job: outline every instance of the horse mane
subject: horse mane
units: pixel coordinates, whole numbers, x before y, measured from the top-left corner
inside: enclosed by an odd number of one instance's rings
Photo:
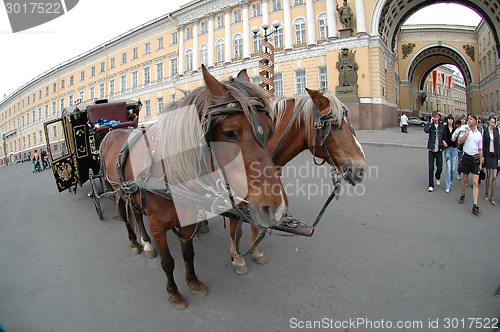
[[[200,189],[204,187],[198,181],[204,170],[202,163],[202,154],[207,152],[207,147],[201,149],[199,145],[205,145],[202,136],[201,118],[207,113],[210,105],[219,103],[213,101],[221,97],[214,96],[205,85],[195,89],[186,95],[180,100],[167,105],[164,112],[159,116],[157,124],[159,129],[158,138],[157,160],[164,160],[167,174],[172,176],[179,182]],[[222,82],[229,91],[230,99],[237,100],[242,106],[245,117],[251,123],[250,111],[253,107],[248,97],[237,87],[228,81]],[[267,97],[259,87],[249,82],[241,82],[248,94],[263,101],[265,107],[270,110],[270,105]],[[224,115],[218,115],[211,120],[210,124],[213,129],[220,124],[228,116]]]
[[[313,131],[315,118],[315,106],[310,96],[308,94],[295,97],[286,97],[275,99],[272,106],[274,116],[276,120],[275,124],[275,128],[279,127],[286,111],[287,102],[294,101],[294,113],[299,106],[305,101],[304,105],[296,122],[296,126],[300,127],[303,123],[305,127],[307,138],[311,135]],[[342,120],[343,114],[343,108],[345,105],[331,92],[328,90],[323,93],[324,97],[328,99],[330,108],[334,118]],[[342,121],[338,121],[340,126]]]

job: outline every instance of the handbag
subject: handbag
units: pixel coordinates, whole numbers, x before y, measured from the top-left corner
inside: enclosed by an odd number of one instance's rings
[[[485,169],[481,169],[479,175],[479,179],[481,180],[485,180],[486,178],[486,174],[484,170]]]

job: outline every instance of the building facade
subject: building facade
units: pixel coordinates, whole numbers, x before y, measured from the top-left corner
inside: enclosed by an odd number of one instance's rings
[[[154,120],[169,102],[181,98],[184,94],[203,84],[200,69],[203,63],[219,81],[235,75],[244,68],[254,82],[258,82],[258,64],[262,43],[261,36],[254,37],[251,28],[278,20],[282,28],[271,38],[275,48],[275,96],[291,96],[305,94],[305,88],[335,90],[339,85],[339,71],[335,68],[343,48],[354,54],[357,65],[357,101],[346,102],[351,122],[356,129],[382,129],[397,124],[397,116],[407,99],[400,91],[405,82],[400,69],[400,46],[396,37],[400,26],[409,15],[419,9],[423,0],[399,1],[397,9],[391,0],[347,0],[353,16],[349,27],[344,26],[339,17],[337,1],[329,0],[195,0],[175,11],[165,14],[57,66],[34,78],[0,102],[0,131],[2,135],[1,163],[24,159],[30,151],[44,147],[43,123],[59,116],[63,107],[77,102],[101,99],[141,99],[143,106],[139,121]],[[485,24],[485,30],[492,31],[493,49],[498,43],[497,29],[491,30]],[[50,133],[55,139],[62,139],[62,131],[57,129]],[[487,16],[489,3],[485,1],[479,8]],[[477,6],[476,2],[466,0],[473,6]]]

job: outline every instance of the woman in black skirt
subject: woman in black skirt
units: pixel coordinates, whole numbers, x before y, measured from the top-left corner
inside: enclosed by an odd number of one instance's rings
[[[486,170],[486,187],[485,200],[490,200],[492,205],[496,205],[494,198],[495,187],[496,183],[497,172],[497,168],[500,167],[499,161],[500,157],[500,149],[499,130],[496,126],[496,118],[493,116],[489,116],[489,123],[488,127],[484,130],[483,135],[483,149],[484,161],[483,166]],[[491,194],[490,199],[488,196],[489,187],[490,183],[491,178]]]

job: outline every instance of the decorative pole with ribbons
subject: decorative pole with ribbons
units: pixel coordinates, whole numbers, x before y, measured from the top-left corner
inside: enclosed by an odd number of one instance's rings
[[[274,99],[274,49],[273,45],[269,42],[268,38],[279,31],[281,23],[277,20],[272,23],[274,30],[268,33],[266,32],[269,27],[269,23],[261,24],[264,31],[262,45],[262,50],[260,51],[260,55],[262,59],[259,62],[259,74],[260,86],[265,92],[269,98]],[[251,29],[254,34],[254,38],[257,38],[260,31],[260,27],[255,26]]]

